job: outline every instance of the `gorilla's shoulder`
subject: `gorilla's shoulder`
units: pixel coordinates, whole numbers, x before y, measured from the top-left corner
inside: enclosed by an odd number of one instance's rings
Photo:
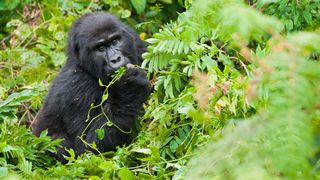
[[[83,70],[78,68],[66,65],[59,71],[59,72],[55,80],[53,81],[51,89],[50,88],[51,93],[63,94],[64,95],[71,96],[76,95],[76,94],[81,92],[82,94],[83,90],[93,89],[92,90],[92,91],[103,90],[98,84],[98,80],[94,78],[89,74]]]

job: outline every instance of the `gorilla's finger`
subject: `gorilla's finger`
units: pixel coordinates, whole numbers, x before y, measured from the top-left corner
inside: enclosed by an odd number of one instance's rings
[[[129,63],[126,65],[126,69],[131,69],[135,67],[133,64]]]

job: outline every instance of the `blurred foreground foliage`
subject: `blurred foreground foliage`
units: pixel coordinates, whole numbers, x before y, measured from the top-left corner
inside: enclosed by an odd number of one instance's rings
[[[242,2],[237,0],[217,0],[213,1],[199,0],[144,0],[140,1],[130,0],[83,1],[41,0],[36,1],[16,0],[10,2],[5,0],[0,6],[0,18],[1,29],[0,73],[0,177],[40,179],[48,178],[85,179],[168,179],[319,179],[319,148],[320,100],[318,95],[320,91],[320,64],[319,1],[258,0]],[[66,43],[67,32],[72,22],[80,15],[92,11],[108,11],[137,29],[141,38],[148,43],[148,52],[143,55],[144,59],[143,66],[156,87],[145,107],[145,113],[140,117],[141,131],[131,145],[120,148],[115,152],[109,152],[99,155],[85,154],[79,157],[74,157],[74,152],[70,150],[69,162],[63,166],[49,155],[59,145],[59,141],[50,141],[45,132],[38,138],[34,137],[26,126],[33,119],[47,91],[48,86],[65,60],[64,50]]]

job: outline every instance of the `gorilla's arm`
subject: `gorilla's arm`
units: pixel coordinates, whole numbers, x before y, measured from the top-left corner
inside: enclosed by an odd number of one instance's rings
[[[53,82],[46,97],[43,105],[39,111],[32,125],[32,132],[37,136],[39,136],[41,132],[47,129],[48,131],[48,135],[52,137],[52,139],[63,139],[61,145],[67,148],[74,148],[75,138],[82,130],[85,125],[85,119],[90,103],[97,103],[96,99],[102,95],[103,89],[100,89],[95,80],[86,73],[79,69],[74,65],[67,64],[60,71],[57,77]],[[62,155],[67,155],[66,151],[62,148],[59,148],[57,154],[54,155],[59,161],[66,162]],[[89,92],[84,92],[85,89]]]

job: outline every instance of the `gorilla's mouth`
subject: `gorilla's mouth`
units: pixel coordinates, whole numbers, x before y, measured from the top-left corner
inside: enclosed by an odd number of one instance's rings
[[[115,74],[115,73],[119,68],[124,67],[127,69],[127,65],[131,63],[126,63],[116,68],[114,68],[110,66],[106,66],[104,69],[104,74],[108,75],[106,76],[111,76]]]
[[[118,60],[113,61],[112,59],[108,61],[110,62],[109,63],[107,62],[103,63],[105,64],[105,68],[104,68],[107,75],[111,74],[111,75],[121,67],[126,67],[129,63],[130,65],[129,59],[123,56],[122,56],[117,59]]]

